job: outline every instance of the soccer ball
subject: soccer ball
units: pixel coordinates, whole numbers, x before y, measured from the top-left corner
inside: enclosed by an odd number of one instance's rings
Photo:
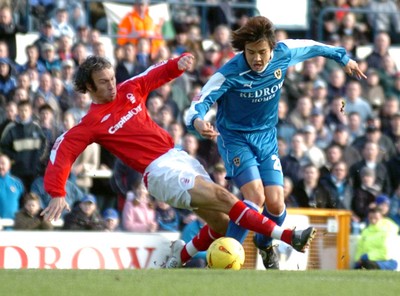
[[[240,242],[233,238],[227,237],[221,237],[213,242],[209,247],[206,255],[208,267],[212,269],[225,269],[240,270],[244,263],[245,259],[245,252],[243,247]]]

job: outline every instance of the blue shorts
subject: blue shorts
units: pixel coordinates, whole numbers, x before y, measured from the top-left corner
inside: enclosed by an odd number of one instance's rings
[[[228,180],[233,178],[239,187],[250,181],[261,178],[264,186],[275,185],[283,186],[283,177],[281,165],[278,153],[277,137],[275,128],[266,131],[246,132],[219,130],[220,135],[217,140],[219,152],[226,166]],[[240,175],[244,172],[246,176]]]

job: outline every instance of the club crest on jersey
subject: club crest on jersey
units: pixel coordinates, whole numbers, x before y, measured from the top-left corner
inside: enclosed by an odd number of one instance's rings
[[[133,104],[136,102],[136,98],[135,97],[132,93],[128,93],[126,96],[129,101]]]
[[[234,165],[238,167],[239,165],[240,167],[240,158],[239,157],[235,157],[233,160]]]
[[[281,79],[282,75],[282,70],[281,69],[277,69],[276,71],[275,69],[274,75],[277,79]]]

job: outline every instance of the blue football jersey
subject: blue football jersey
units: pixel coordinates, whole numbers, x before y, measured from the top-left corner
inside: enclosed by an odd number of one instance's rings
[[[317,56],[322,56],[334,60],[342,66],[346,65],[349,59],[344,48],[330,46],[311,40],[300,40],[290,39],[278,42],[272,53],[270,62],[262,72],[254,72],[247,63],[243,52],[238,54],[218,70],[203,87],[201,93],[193,100],[190,108],[185,118],[185,123],[189,129],[193,129],[193,121],[198,117],[202,119],[214,103],[218,104],[216,123],[218,129],[249,132],[269,129],[275,127],[278,121],[278,103],[287,68],[298,63]]]

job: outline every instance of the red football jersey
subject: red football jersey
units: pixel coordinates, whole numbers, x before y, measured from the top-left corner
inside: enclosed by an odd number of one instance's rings
[[[119,158],[125,163],[142,174],[146,167],[154,160],[175,146],[171,136],[162,128],[155,123],[148,114],[145,103],[150,92],[164,84],[181,75],[183,71],[179,70],[177,64],[179,57],[158,64],[151,67],[141,74],[125,81],[118,85],[116,98],[112,102],[104,104],[92,104],[88,112],[79,123],[57,139],[51,151],[50,158],[44,177],[45,190],[53,197],[65,197],[65,185],[72,165],[81,152],[89,145],[94,142],[98,143]]]

